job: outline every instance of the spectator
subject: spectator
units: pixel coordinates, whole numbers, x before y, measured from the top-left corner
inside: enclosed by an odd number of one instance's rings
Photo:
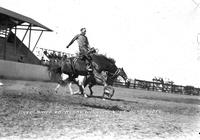
[[[18,60],[18,62],[24,63],[24,57],[21,55]]]
[[[45,50],[43,53],[47,56],[48,56],[48,52]]]
[[[44,65],[45,63],[44,57],[42,57],[41,60],[41,64]]]
[[[60,51],[58,54],[58,58],[60,61],[62,57]]]

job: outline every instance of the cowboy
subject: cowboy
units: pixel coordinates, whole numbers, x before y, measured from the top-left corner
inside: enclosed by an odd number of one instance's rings
[[[88,54],[89,49],[90,51],[90,46],[88,40],[86,36],[86,28],[82,28],[80,29],[81,33],[77,35],[76,35],[66,47],[67,48],[69,48],[70,44],[71,46],[75,40],[77,40],[79,48],[79,56],[86,61],[87,68],[88,72],[92,72],[93,71],[91,62],[91,58]]]

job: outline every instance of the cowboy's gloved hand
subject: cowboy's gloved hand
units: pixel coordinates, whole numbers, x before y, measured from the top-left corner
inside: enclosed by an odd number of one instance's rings
[[[66,48],[69,48],[69,46],[66,46]]]

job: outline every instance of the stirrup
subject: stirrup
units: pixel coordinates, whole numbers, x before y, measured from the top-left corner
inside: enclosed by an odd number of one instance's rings
[[[87,71],[92,72],[94,70],[91,68],[87,68]]]
[[[89,75],[93,74],[93,69],[91,68],[87,68],[87,72]]]
[[[88,64],[86,67],[87,70],[89,71],[93,71],[91,64]]]

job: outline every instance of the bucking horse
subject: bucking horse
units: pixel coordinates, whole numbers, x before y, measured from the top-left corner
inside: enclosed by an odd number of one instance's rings
[[[61,77],[61,75],[68,75],[67,79],[59,78],[58,83],[59,83],[57,87],[55,88],[56,92],[57,90],[60,86],[61,85],[68,85],[71,94],[74,94],[72,89],[71,86],[72,82],[75,82],[78,86],[79,84],[79,89],[84,96],[87,97],[87,95],[84,91],[84,87],[88,84],[89,85],[90,93],[93,94],[92,87],[94,85],[98,83],[104,86],[104,90],[103,95],[104,98],[104,94],[109,92],[110,90],[111,92],[111,98],[114,93],[114,88],[112,87],[114,79],[120,75],[127,81],[127,77],[123,69],[119,69],[115,64],[115,60],[111,58],[106,57],[105,55],[95,53],[91,53],[93,54],[90,54],[92,66],[93,68],[93,73],[88,73],[86,63],[82,58],[78,57],[72,57],[65,59],[60,62],[60,64],[55,65],[50,65],[49,68],[50,73],[58,74]],[[79,75],[87,77],[84,86],[77,83],[76,79]],[[101,73],[106,73],[106,76],[105,74]]]

